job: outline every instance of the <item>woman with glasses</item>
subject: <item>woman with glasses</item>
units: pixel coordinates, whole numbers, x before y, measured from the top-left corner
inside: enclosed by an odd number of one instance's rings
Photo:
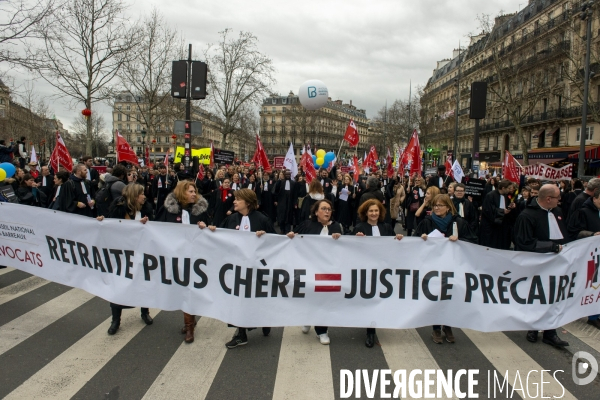
[[[387,223],[383,222],[385,217],[386,211],[382,203],[375,199],[370,199],[366,201],[359,207],[358,214],[361,221],[354,229],[356,236],[383,236],[394,237],[398,240],[402,239],[403,235],[395,233],[393,228]],[[367,328],[367,337],[365,343],[366,347],[371,348],[374,346],[375,340],[375,328]]]
[[[292,231],[286,234],[291,240],[297,235],[313,235],[330,236],[336,240],[342,235],[342,230],[340,224],[332,220],[333,210],[333,203],[326,199],[321,199],[314,203],[311,209],[310,219],[301,223]],[[328,336],[328,327],[324,326],[315,326],[315,331],[321,344],[327,345],[331,342]],[[310,326],[304,326],[301,331],[306,334],[310,331]]]
[[[413,236],[420,236],[423,240],[427,240],[430,233],[436,230],[440,232],[452,242],[460,241],[464,241],[477,244],[478,239],[465,220],[458,215],[452,201],[447,194],[439,194],[433,200],[433,213],[425,218],[418,226],[415,231]],[[443,344],[442,325],[434,325],[432,335],[433,341],[437,344]],[[447,343],[454,343],[455,339],[450,326],[444,326],[443,331],[446,337]]]

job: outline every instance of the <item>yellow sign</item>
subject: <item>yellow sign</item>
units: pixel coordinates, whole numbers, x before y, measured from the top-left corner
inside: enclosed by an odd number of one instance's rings
[[[211,148],[202,148],[200,149],[192,149],[191,154],[192,158],[197,156],[199,159],[199,163],[207,165],[210,163],[210,156]],[[185,153],[185,149],[181,146],[177,146],[176,153],[174,159],[175,163],[181,162],[182,158]]]

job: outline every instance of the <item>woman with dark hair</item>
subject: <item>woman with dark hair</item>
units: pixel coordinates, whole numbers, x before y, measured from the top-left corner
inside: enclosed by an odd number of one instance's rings
[[[333,203],[327,199],[322,199],[315,202],[311,209],[310,219],[302,222],[292,231],[286,234],[291,240],[297,235],[313,235],[330,236],[336,240],[342,235],[342,229],[340,224],[332,220],[333,210]],[[328,336],[328,327],[324,326],[315,326],[315,331],[322,345],[327,345],[331,342]],[[310,331],[310,326],[304,326],[301,331],[306,334]]]
[[[384,206],[377,199],[369,199],[362,204],[358,210],[358,216],[361,221],[354,229],[356,236],[387,236],[394,237],[398,240],[402,239],[403,235],[395,233],[393,229],[389,224],[384,222],[386,211]],[[371,348],[374,346],[375,340],[375,328],[367,328],[367,337],[365,343],[366,347]]]
[[[234,202],[234,213],[229,216],[221,223],[220,228],[231,229],[246,232],[255,232],[256,236],[260,237],[266,233],[277,234],[270,219],[265,215],[257,210],[258,206],[258,199],[255,192],[248,188],[244,188],[234,192],[235,199]],[[230,341],[226,343],[226,347],[230,349],[247,344],[247,330],[251,330],[255,328],[245,328],[239,327]],[[262,327],[263,336],[269,336],[271,327]],[[211,231],[216,231],[216,226],[212,225],[208,227]],[[204,224],[199,224],[201,229],[207,226]],[[229,325],[231,328],[236,326]]]
[[[230,187],[230,178],[224,178],[219,188],[213,192],[210,201],[210,205],[209,209],[212,216],[212,225],[219,226],[224,221],[227,216],[231,215],[233,210],[234,192]]]
[[[53,193],[50,204],[48,208],[55,210],[66,212],[68,205],[70,201],[67,196],[63,195],[61,197],[61,190],[62,186],[69,178],[68,172],[60,171],[54,175],[53,182],[54,182]]]
[[[208,225],[208,214],[207,216],[208,203],[202,196],[198,194],[195,184],[191,181],[184,180],[179,182],[173,191],[169,193],[165,200],[164,205],[157,214],[156,221],[186,224],[196,224],[201,227]],[[185,343],[191,343],[194,341],[194,330],[196,323],[195,316],[184,312],[184,326],[181,332],[186,334]]]
[[[427,240],[430,233],[436,230],[440,232],[452,242],[463,241],[477,244],[478,238],[472,231],[467,222],[457,214],[456,210],[452,201],[447,194],[440,194],[435,197],[433,201],[433,213],[425,218],[418,226],[413,236],[420,236],[423,240]],[[442,325],[434,325],[432,335],[433,341],[438,344],[443,344],[442,333]],[[450,343],[454,343],[455,339],[450,326],[444,326],[443,331],[446,337],[446,341]]]
[[[29,174],[25,174],[16,192],[16,195],[18,199],[20,204],[33,206],[40,207],[46,207],[47,200],[46,196],[43,192],[38,189],[38,184],[35,182],[35,178]]]
[[[215,180],[214,174],[210,168],[206,168],[205,171],[204,177],[200,184],[201,185],[199,189],[201,190],[203,196],[207,196],[211,194],[217,188],[217,184]]]
[[[323,187],[319,180],[315,179],[308,185],[308,191],[301,204],[300,209],[299,219],[300,220],[296,221],[298,225],[305,221],[310,219],[311,214],[311,210],[314,204],[318,201],[322,200],[326,198],[325,196]]]
[[[144,225],[148,220],[152,216],[145,211],[144,203],[146,202],[145,189],[143,185],[136,183],[130,183],[123,188],[121,196],[113,200],[111,204],[106,218],[130,220],[140,221]],[[112,319],[111,324],[108,330],[108,335],[114,335],[119,328],[123,309],[128,309],[134,307],[116,304],[111,302],[110,304],[112,315]],[[148,325],[152,324],[153,320],[149,313],[149,309],[141,307],[141,319]],[[102,215],[96,218],[101,222],[104,218]]]
[[[353,201],[355,193],[355,188],[352,179],[349,174],[344,174],[342,180],[338,183],[336,196],[337,198],[337,220],[342,226],[345,233],[349,233],[350,226],[352,225],[354,215],[353,214]]]
[[[406,225],[407,235],[411,236],[414,229],[416,228],[415,215],[417,211],[421,206],[424,202],[425,194],[427,187],[424,180],[421,176],[415,176],[414,180],[414,184],[411,188],[410,183],[409,185],[410,189],[406,196],[405,205],[407,210],[406,215]]]

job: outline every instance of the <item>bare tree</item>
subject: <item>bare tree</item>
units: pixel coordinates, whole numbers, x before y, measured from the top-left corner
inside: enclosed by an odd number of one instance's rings
[[[39,31],[43,44],[41,48],[30,48],[29,53],[33,60],[32,66],[39,76],[60,92],[62,96],[70,98],[76,103],[81,103],[91,111],[95,102],[111,99],[110,85],[122,66],[124,58],[130,50],[138,44],[137,29],[130,27],[122,15],[125,7],[121,0],[70,0],[50,18],[43,20]],[[92,150],[93,136],[92,119],[88,119],[86,133],[86,153],[90,154]]]
[[[17,47],[21,44],[24,39],[36,36],[36,26],[41,23],[44,19],[52,15],[55,10],[56,0],[40,0],[32,1],[20,0],[16,1],[0,0],[0,62],[6,62],[19,63],[23,62],[23,55],[16,51]]]
[[[69,135],[66,135],[65,142],[66,140],[67,145],[72,145],[74,149],[74,154],[85,155],[90,155],[93,157],[99,157],[108,153],[108,145],[112,137],[106,132],[106,123],[103,116],[99,114],[94,114],[88,118],[81,115],[77,118],[69,128]],[[89,119],[91,121],[93,129],[92,144],[92,151],[88,153],[86,146],[84,143],[87,136],[87,128]]]
[[[374,119],[379,126],[379,130],[386,136],[386,147],[400,146],[403,143],[407,143],[411,133],[416,128],[420,126],[420,100],[418,95],[414,95],[411,101],[405,100],[395,100],[391,105],[382,107],[378,112]]]
[[[210,98],[215,111],[223,120],[224,124],[222,133],[223,139],[223,146],[227,146],[229,135],[235,134],[240,125],[243,108],[260,105],[262,101],[270,92],[270,87],[276,82],[274,76],[275,69],[270,58],[260,52],[257,47],[258,39],[251,32],[240,32],[237,38],[232,38],[230,28],[220,32],[221,38],[218,44],[208,46],[205,55],[209,68]]]
[[[173,101],[170,95],[171,71],[171,62],[178,59],[182,59],[185,50],[183,41],[178,32],[168,26],[155,7],[151,13],[141,22],[141,40],[139,45],[129,51],[126,56],[122,67],[118,75],[121,85],[125,91],[131,94],[137,105],[137,113],[131,113],[132,119],[146,126],[147,131],[151,135],[158,131],[160,126],[172,122],[175,117],[183,114],[183,105]]]

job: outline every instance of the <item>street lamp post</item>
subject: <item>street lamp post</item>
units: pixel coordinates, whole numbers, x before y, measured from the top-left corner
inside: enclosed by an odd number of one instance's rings
[[[578,172],[578,177],[582,177],[585,173],[584,160],[585,162],[585,145],[587,134],[587,110],[589,91],[590,67],[590,56],[592,20],[592,10],[593,0],[588,0],[582,4],[582,8],[580,18],[583,20],[587,20],[586,39],[586,53],[584,69],[584,90],[582,116],[582,124],[580,134],[580,142]]]

